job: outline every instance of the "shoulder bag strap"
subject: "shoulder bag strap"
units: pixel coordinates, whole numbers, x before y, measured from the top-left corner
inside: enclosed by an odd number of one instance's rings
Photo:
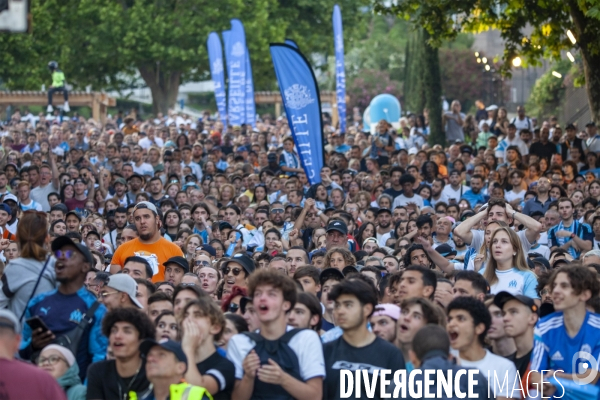
[[[36,282],[33,290],[27,302],[26,303],[22,313],[19,319],[19,322],[21,322],[26,312],[28,304],[34,296],[38,286],[43,276],[45,270],[50,260],[50,257],[47,257],[46,261],[42,269],[39,274],[38,278]]]

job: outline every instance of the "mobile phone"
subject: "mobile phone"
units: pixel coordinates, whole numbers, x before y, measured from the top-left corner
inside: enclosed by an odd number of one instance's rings
[[[229,258],[232,255],[235,248],[237,244],[241,237],[241,234],[238,232],[236,232],[236,237],[235,241],[230,244],[227,250],[226,254]]]
[[[50,330],[47,326],[42,319],[37,316],[34,316],[34,317],[27,319],[26,322],[30,327],[34,332],[37,328],[42,328],[43,331],[50,331]]]

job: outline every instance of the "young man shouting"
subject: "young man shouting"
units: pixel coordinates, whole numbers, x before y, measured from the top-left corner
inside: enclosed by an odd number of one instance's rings
[[[236,381],[232,398],[246,400],[253,398],[289,399],[290,398],[312,400],[321,399],[323,380],[325,372],[321,343],[316,332],[309,330],[295,330],[286,324],[288,314],[294,307],[297,295],[295,282],[290,278],[270,269],[256,271],[249,279],[248,293],[252,299],[252,304],[260,322],[259,333],[253,332],[233,336],[228,343],[228,357],[234,364]],[[284,362],[295,358],[297,362],[284,364]]]

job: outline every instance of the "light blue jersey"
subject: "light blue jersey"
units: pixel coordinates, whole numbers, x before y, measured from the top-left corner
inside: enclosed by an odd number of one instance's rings
[[[562,370],[566,373],[583,373],[586,366],[598,369],[596,364],[585,358],[584,353],[590,354],[596,360],[600,360],[600,316],[588,311],[579,332],[572,338],[567,333],[562,312],[557,312],[540,319],[534,331],[534,348],[532,353],[530,370],[534,371],[549,370]],[[561,388],[557,389],[556,396],[561,396]]]
[[[535,299],[539,298],[536,289],[538,283],[535,274],[530,271],[523,271],[513,268],[505,271],[496,270],[496,275],[498,279],[494,284],[490,286],[490,293],[494,295],[502,291],[506,291],[514,295],[523,295]],[[486,268],[483,268],[478,272],[483,275]]]

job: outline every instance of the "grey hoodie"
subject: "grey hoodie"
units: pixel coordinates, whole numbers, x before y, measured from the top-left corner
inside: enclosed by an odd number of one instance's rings
[[[36,283],[46,261],[38,261],[34,259],[26,258],[18,258],[10,261],[5,270],[1,280],[0,301],[0,309],[10,309],[20,319],[30,299],[39,294],[55,289],[57,285],[54,266],[55,262],[55,258],[51,257],[44,271],[36,290],[32,293]]]

